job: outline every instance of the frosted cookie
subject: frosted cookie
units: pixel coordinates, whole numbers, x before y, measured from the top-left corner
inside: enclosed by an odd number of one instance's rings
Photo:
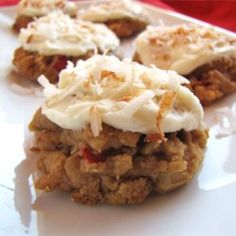
[[[236,91],[236,41],[233,39],[209,27],[204,27],[193,25],[183,25],[150,27],[138,36],[135,42],[135,54],[134,59],[145,65],[150,65],[152,64],[162,69],[173,70],[189,79],[190,83],[189,86],[198,97],[203,105],[209,105],[214,101]]]
[[[16,50],[14,56],[13,63],[20,74],[25,75],[28,79],[36,81],[39,75],[44,74],[50,80],[48,81],[55,83],[58,79],[58,74],[66,65],[68,60],[74,62],[75,62],[79,59],[86,59],[95,53],[102,53],[113,52],[119,47],[119,40],[112,31],[102,24],[96,24],[75,19],[73,19],[61,12],[54,12],[46,16],[39,18],[35,21],[30,23],[27,28],[21,30],[19,37],[21,47]]]
[[[93,5],[86,9],[80,10],[77,15],[81,19],[94,22],[106,24],[119,38],[124,38],[132,36],[144,30],[149,23],[149,21],[145,14],[143,9],[140,6],[133,2],[127,1],[118,1],[114,2],[111,2]]]
[[[46,15],[56,10],[61,10],[66,14],[70,15],[71,17],[75,17],[76,15],[76,7],[75,3],[65,0],[21,0],[18,5],[17,16],[17,17],[13,26],[13,29],[18,32],[19,32],[21,28],[26,28],[29,22],[33,21],[35,17],[41,17]]]
[[[189,182],[198,170],[203,158],[208,133],[204,130],[203,115],[203,110],[197,97],[187,88],[181,85],[187,81],[175,72],[146,67],[137,63],[126,61],[120,61],[117,57],[96,55],[85,61],[81,60],[74,67],[71,63],[60,74],[60,79],[57,86],[50,84],[45,77],[40,77],[39,81],[44,87],[45,101],[35,115],[29,126],[31,131],[35,133],[37,148],[39,152],[38,168],[43,172],[43,176],[38,179],[35,184],[36,188],[48,191],[59,189],[72,192],[72,200],[78,203],[93,204],[97,203],[122,204],[134,204],[144,201],[151,193],[166,193]]]

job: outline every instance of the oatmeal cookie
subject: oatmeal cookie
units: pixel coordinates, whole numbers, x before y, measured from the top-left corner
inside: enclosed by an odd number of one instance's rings
[[[80,59],[86,59],[95,54],[112,53],[119,47],[119,40],[112,31],[103,25],[80,21],[69,17],[61,12],[54,12],[46,16],[38,19],[29,25],[26,29],[22,29],[19,36],[21,47],[17,49],[14,54],[13,63],[18,72],[30,80],[37,81],[38,77],[42,74],[48,78],[50,82],[54,83],[58,81],[59,72],[66,67],[68,61],[75,63]]]
[[[58,189],[66,191],[72,191],[72,200],[79,203],[92,204],[103,202],[114,204],[133,204],[138,203],[146,199],[149,194],[156,193],[164,193],[172,190],[189,182],[197,171],[202,163],[204,150],[207,139],[207,132],[196,130],[189,132],[183,130],[176,132],[166,134],[167,141],[160,144],[155,141],[148,142],[144,142],[145,138],[141,135],[143,134],[124,132],[105,125],[99,137],[93,138],[90,129],[86,128],[83,132],[77,132],[70,130],[65,130],[58,127],[52,122],[48,128],[49,120],[38,111],[34,119],[31,124],[31,130],[35,132],[37,145],[40,149],[40,156],[37,165],[44,175],[35,182],[35,187],[49,192]],[[94,154],[92,150],[98,150],[102,153]],[[110,138],[104,140],[104,137]],[[80,149],[82,144],[83,149]]]
[[[30,130],[34,132],[39,156],[37,166],[43,174],[35,183],[36,188],[49,192],[59,189],[72,192],[72,200],[78,203],[91,204],[103,203],[116,204],[134,204],[142,202],[151,194],[169,192],[189,182],[197,172],[203,160],[208,134],[204,128],[203,117],[203,110],[198,100],[189,89],[180,84],[186,81],[175,73],[160,70],[156,68],[148,68],[133,62],[121,61],[113,56],[96,55],[74,67],[68,68],[61,72],[58,85],[49,85],[46,79],[41,78],[39,82],[44,85],[47,92],[47,99],[40,109],[36,112],[29,126]]]

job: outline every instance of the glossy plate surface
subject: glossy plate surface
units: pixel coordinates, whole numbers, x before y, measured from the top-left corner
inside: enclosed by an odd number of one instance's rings
[[[106,205],[92,206],[78,205],[70,201],[70,194],[59,192],[50,193],[36,192],[33,186],[33,174],[35,170],[34,159],[27,150],[33,140],[32,136],[27,130],[27,125],[33,114],[43,100],[40,87],[34,84],[22,82],[12,71],[11,63],[13,51],[18,45],[17,37],[12,33],[10,28],[16,13],[16,8],[0,8],[0,136],[1,152],[0,175],[0,235],[14,235],[18,236],[25,235],[56,236],[65,235],[69,236],[76,235],[94,235],[99,236],[110,235],[114,236],[165,235],[179,235],[186,236],[195,235],[220,236],[224,235],[231,236],[236,235],[235,217],[236,207],[236,134],[221,138],[216,138],[217,130],[217,117],[216,109],[235,105],[236,95],[232,95],[208,108],[206,112],[206,124],[211,128],[210,136],[203,166],[199,175],[188,185],[176,191],[166,195],[160,195],[149,199],[142,204],[134,206],[110,206]],[[159,24],[161,19],[165,24],[174,24],[195,20],[174,13],[151,7],[144,6],[149,12],[154,24]],[[132,43],[126,40],[123,44],[123,51],[125,55],[130,57],[132,53]],[[77,3],[84,7],[87,3]],[[223,33],[234,34],[224,30]]]

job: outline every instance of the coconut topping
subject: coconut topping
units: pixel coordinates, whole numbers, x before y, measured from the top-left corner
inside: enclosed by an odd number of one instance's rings
[[[159,137],[163,140],[164,133],[177,131],[181,129],[190,130],[203,128],[203,109],[199,102],[198,98],[194,96],[192,92],[180,84],[188,82],[185,78],[180,76],[175,71],[165,71],[154,67],[150,68],[128,60],[121,61],[114,56],[96,55],[85,61],[79,60],[76,66],[69,62],[66,69],[61,71],[58,85],[50,84],[46,78],[42,76],[38,79],[39,83],[44,87],[44,95],[46,100],[42,107],[42,113],[46,115],[48,119],[65,129],[80,130],[89,125],[94,136],[98,136],[102,128],[102,124],[106,124],[115,128],[125,131],[137,132],[147,134],[150,139],[155,136]]]
[[[46,15],[55,10],[61,10],[65,13],[71,15],[71,16],[76,15],[76,7],[75,3],[64,0],[21,0],[18,6],[18,14],[21,15],[32,17],[37,16],[42,16]]]
[[[142,63],[146,65],[150,65],[153,64],[162,69],[174,70],[183,75],[188,74],[198,67],[215,59],[224,55],[231,55],[236,56],[236,40],[216,31],[213,27],[203,27],[191,24],[187,25],[183,24],[184,25],[148,27],[147,30],[139,35],[135,42],[136,51]]]
[[[104,52],[116,50],[119,45],[119,40],[112,31],[108,29],[105,25],[92,23],[70,18],[69,16],[64,14],[60,11],[56,11],[46,16],[39,18],[33,22],[30,23],[26,29],[22,29],[19,36],[20,42],[24,49],[28,51],[33,51],[37,52],[42,55],[58,55],[77,56],[81,56],[85,55],[89,52],[96,50],[102,53]]]
[[[139,5],[127,0],[126,1],[122,0],[124,1],[116,1],[91,5],[89,8],[80,10],[78,13],[78,17],[84,20],[86,20],[96,22],[105,22],[110,20],[119,19],[129,18],[132,19],[138,19],[143,21],[148,22],[148,20],[144,12],[144,11]]]

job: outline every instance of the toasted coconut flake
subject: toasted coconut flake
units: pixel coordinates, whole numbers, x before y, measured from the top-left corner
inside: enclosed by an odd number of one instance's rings
[[[101,117],[96,107],[97,106],[94,106],[90,108],[90,124],[91,130],[94,136],[95,137],[99,136],[100,131],[101,133],[102,128],[102,124]]]
[[[164,136],[164,140],[163,139],[163,135],[160,133],[150,133],[152,134],[147,134],[145,138],[145,142],[156,142],[161,143],[162,141],[167,141],[166,140]]]
[[[174,91],[169,90],[161,97],[160,104],[160,109],[158,113],[156,118],[157,134],[157,140],[159,140],[159,142],[165,142],[168,140],[165,137],[165,135],[161,128],[161,123],[164,115],[171,107],[172,106],[176,95]]]
[[[101,71],[101,79],[103,79],[111,76],[112,77],[116,77],[114,72],[106,70],[102,70],[104,71]]]
[[[130,117],[142,106],[145,104],[151,99],[155,96],[154,92],[147,90],[148,91],[144,91],[139,97],[136,97],[132,100],[130,102],[120,113],[121,113],[125,116]]]
[[[43,75],[41,75],[38,79],[39,84],[43,87],[45,88],[51,85],[47,78]]]
[[[54,85],[49,82],[47,78],[43,75],[42,75],[38,78],[38,82],[44,89],[43,94],[44,92],[45,97],[50,97],[55,95],[59,93],[59,92]]]

